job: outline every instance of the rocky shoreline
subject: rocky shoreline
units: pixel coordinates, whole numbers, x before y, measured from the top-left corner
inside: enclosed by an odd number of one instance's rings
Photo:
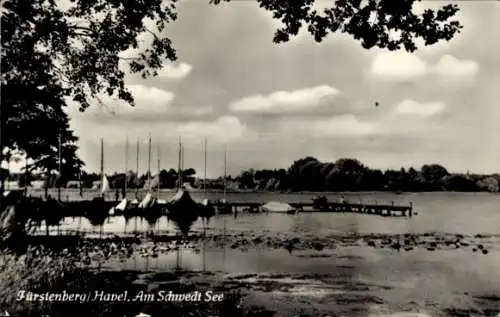
[[[138,254],[144,256],[152,256],[175,251],[182,247],[198,250],[202,247],[209,248],[220,248],[225,247],[236,250],[245,251],[251,249],[284,249],[291,253],[304,250],[322,251],[335,249],[339,247],[364,246],[382,249],[390,249],[400,252],[409,252],[419,249],[424,249],[430,252],[445,250],[469,250],[475,253],[486,255],[492,250],[500,250],[500,235],[488,235],[484,234],[468,235],[450,233],[394,234],[361,234],[339,235],[332,234],[324,235],[302,234],[298,238],[295,234],[277,233],[270,234],[265,232],[256,233],[228,231],[224,234],[220,232],[212,232],[208,234],[192,234],[186,239],[180,239],[175,235],[160,235],[150,236],[146,234],[138,234],[134,236],[125,236],[115,235],[99,238],[95,238],[76,236],[30,236],[30,244],[45,246],[54,251],[61,250],[83,257],[87,254],[98,254],[105,258],[112,256],[130,256]]]

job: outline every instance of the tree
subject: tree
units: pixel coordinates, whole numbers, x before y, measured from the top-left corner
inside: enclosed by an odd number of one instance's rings
[[[446,190],[451,191],[473,192],[478,190],[478,187],[474,181],[470,178],[464,175],[448,175],[450,176],[445,176],[442,181],[444,186]]]
[[[422,176],[425,181],[426,185],[426,190],[437,190],[441,187],[442,183],[444,177],[449,175],[448,171],[442,166],[438,164],[431,164],[429,165],[422,165],[421,172]]]
[[[255,172],[253,169],[249,169],[251,170],[244,171],[241,173],[239,177],[237,177],[237,181],[239,181],[242,187],[246,189],[251,189],[255,188]]]
[[[450,20],[459,10],[457,5],[446,5],[436,10],[427,10],[423,13],[418,15],[413,12],[413,4],[420,0],[370,0],[365,3],[361,0],[340,0],[332,1],[333,5],[321,14],[314,10],[315,0],[297,0],[293,1],[285,0],[256,0],[261,7],[273,13],[273,18],[280,20],[285,26],[276,31],[273,39],[275,43],[287,42],[291,37],[297,35],[305,23],[309,33],[314,37],[315,41],[320,42],[330,33],[340,32],[347,33],[360,42],[365,49],[376,47],[385,48],[392,50],[404,49],[410,52],[418,50],[414,39],[423,39],[426,45],[432,45],[442,40],[451,40],[462,27],[458,21]],[[212,3],[230,2],[232,0],[211,0]],[[392,37],[390,32],[400,32],[400,37]]]
[[[46,134],[29,143],[27,156],[33,158],[34,162],[28,165],[28,170],[40,172],[44,174],[48,174],[59,171],[59,157],[61,160],[61,174],[65,181],[73,179],[78,179],[84,164],[82,160],[78,157],[77,152],[78,148],[76,142],[78,139],[68,127],[63,130],[47,129],[42,133]],[[59,136],[61,140],[60,157],[59,156]],[[61,131],[60,135],[56,131]]]
[[[196,170],[193,168],[189,168],[187,169],[182,171],[183,178],[190,177],[194,177],[192,176],[196,175]]]

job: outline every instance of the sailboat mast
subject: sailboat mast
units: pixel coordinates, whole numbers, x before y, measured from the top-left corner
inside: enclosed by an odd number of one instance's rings
[[[61,200],[61,190],[62,172],[62,140],[61,133],[59,133],[58,136],[58,168],[59,176],[60,180],[58,186],[58,200]]]
[[[103,138],[101,138],[101,150],[100,167],[100,174],[102,178],[104,175],[104,147]]]
[[[136,178],[139,179],[139,157],[140,151],[139,142],[139,138],[137,139],[136,154]],[[138,187],[136,183],[136,198],[138,198]]]
[[[205,138],[204,141],[204,173],[203,190],[203,191],[206,196],[206,183],[207,175],[206,177],[207,169],[207,138]]]
[[[182,180],[182,167],[181,163],[182,159],[182,148],[181,137],[179,137],[179,144],[178,161],[178,189],[180,189],[183,187],[181,186]]]
[[[226,181],[227,177],[227,144],[224,149],[224,180],[223,178],[224,190],[223,195],[224,199],[226,198],[226,194],[227,180]]]
[[[181,169],[184,170],[184,152],[185,154],[184,150],[184,146],[182,143],[181,148]]]
[[[105,189],[104,188],[104,150],[104,145],[103,138],[101,138],[101,155],[100,164],[101,184],[101,189]],[[104,198],[105,195],[104,190],[102,190],[102,197]]]
[[[151,188],[151,141],[152,143],[151,137],[151,133],[149,134],[148,151],[148,186],[150,190]]]
[[[157,154],[158,172],[158,176],[157,193],[157,198],[159,198],[160,192],[160,180],[161,182],[160,174],[161,170],[160,161],[160,145],[158,142]]]
[[[128,160],[129,144],[129,140],[128,135],[126,139],[125,150],[125,168],[124,172],[125,172],[124,178],[125,177],[124,182],[124,186],[125,196],[127,193],[128,181],[127,177],[128,169]]]

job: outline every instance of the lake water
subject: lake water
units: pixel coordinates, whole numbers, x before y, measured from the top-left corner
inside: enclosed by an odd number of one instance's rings
[[[277,232],[318,233],[412,233],[436,232],[472,234],[482,233],[489,234],[500,234],[500,195],[496,195],[484,193],[420,193],[399,195],[386,193],[345,194],[346,200],[350,201],[375,202],[385,203],[392,202],[405,205],[412,201],[416,215],[411,218],[390,218],[350,213],[337,214],[325,213],[306,213],[295,215],[269,214],[245,215],[241,212],[236,220],[231,216],[212,218],[209,227],[216,228],[221,228],[225,226],[234,230],[256,230]],[[227,201],[257,201],[266,202],[270,201],[291,202],[309,201],[316,195],[312,194],[284,195],[268,193],[270,194],[227,194]],[[104,232],[123,232],[125,224],[123,217],[115,217],[104,225]],[[174,226],[165,219],[161,219],[159,224],[160,230],[175,230]],[[67,220],[62,227],[75,228],[78,221]],[[81,219],[81,228],[90,231],[91,227],[86,219]],[[146,230],[148,226],[144,221],[139,221],[137,225],[138,230]],[[192,193],[193,199],[202,201],[203,197],[201,193]],[[209,194],[210,199],[222,198],[222,194]],[[128,226],[128,230],[135,230],[135,222],[133,219]],[[201,221],[193,225],[193,230],[201,230]],[[334,200],[341,195],[329,195],[329,199]]]
[[[272,279],[273,291],[255,288],[248,300],[260,303],[280,311],[292,312],[298,309],[321,309],[343,316],[497,316],[500,309],[500,195],[477,193],[427,193],[398,195],[383,193],[365,194],[345,194],[347,200],[368,202],[373,201],[406,204],[412,201],[417,215],[412,218],[392,218],[355,214],[307,213],[295,215],[268,214],[215,217],[210,221],[209,232],[220,232],[224,228],[228,233],[241,232],[247,234],[277,235],[281,233],[294,237],[330,235],[348,236],[378,233],[392,235],[396,234],[433,232],[473,236],[477,234],[490,235],[487,255],[467,249],[427,251],[423,248],[408,252],[399,252],[389,249],[372,248],[364,245],[341,245],[333,249],[327,247],[321,251],[302,251],[291,254],[282,249],[249,249],[245,252],[229,248],[219,249],[206,249],[201,252],[186,250],[179,251],[182,268],[195,271],[203,269],[216,272],[226,280],[242,274],[256,274],[247,278],[249,285],[260,285]],[[176,252],[160,255],[155,259],[136,257],[111,267],[130,268],[145,268],[156,271],[171,270],[176,266],[177,256]],[[267,194],[263,195],[227,194],[227,201],[248,200],[294,202],[310,200],[314,194],[288,195]],[[104,232],[123,232],[125,224],[122,217],[116,217],[104,225]],[[62,227],[92,229],[87,221],[67,219]],[[174,232],[176,227],[162,218],[159,224],[160,230]],[[137,221],[137,230],[147,230],[147,224]],[[202,227],[201,220],[193,225],[193,231],[200,231]],[[134,230],[135,220],[128,224],[128,230]],[[193,193],[194,199],[202,199],[199,194]]]

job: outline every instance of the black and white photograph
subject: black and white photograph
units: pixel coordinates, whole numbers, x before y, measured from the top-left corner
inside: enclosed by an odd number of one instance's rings
[[[96,316],[145,317],[500,317],[500,1],[494,0],[64,0],[1,0],[0,209],[0,316],[32,317]]]

